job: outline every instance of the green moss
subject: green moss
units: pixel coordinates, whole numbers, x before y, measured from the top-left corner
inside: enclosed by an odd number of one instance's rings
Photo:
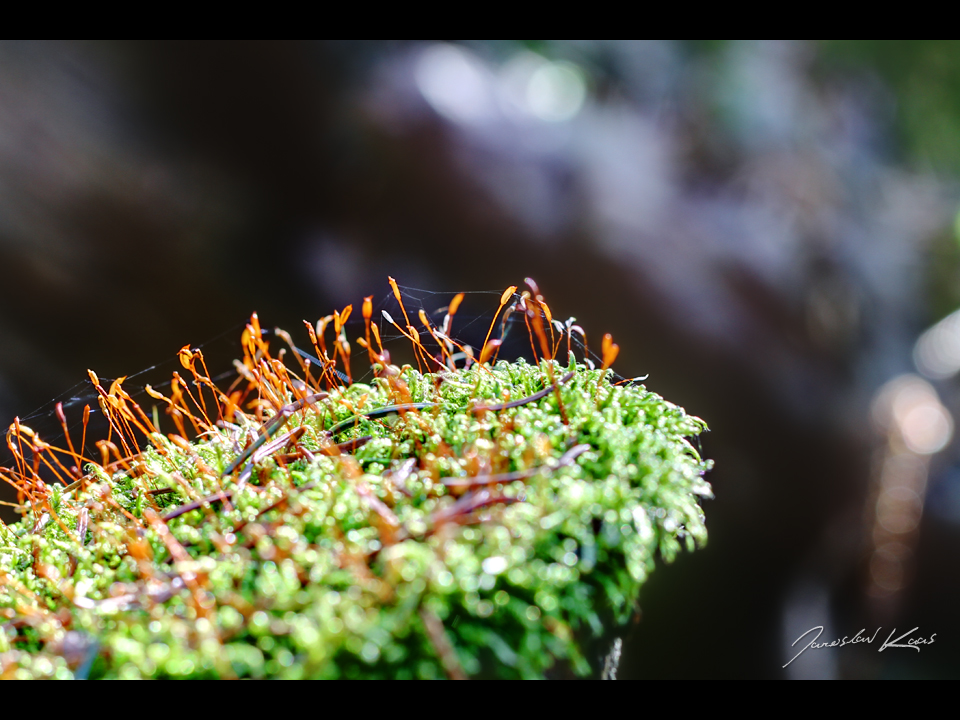
[[[700,500],[712,491],[702,477],[708,467],[689,442],[706,424],[638,385],[613,386],[600,370],[554,364],[554,377],[573,372],[559,387],[567,424],[554,393],[517,407],[477,411],[476,406],[500,404],[532,395],[550,385],[545,365],[501,362],[494,366],[423,375],[407,366],[399,372],[411,402],[434,405],[400,413],[371,413],[396,404],[397,376],[333,390],[328,398],[293,414],[283,431],[298,430],[302,457],[284,457],[285,447],[257,460],[249,481],[241,487],[233,473],[220,477],[260,425],[247,415],[197,438],[187,451],[161,436],[127,469],[108,476],[97,466],[89,486],[71,493],[52,492],[47,510],[26,510],[21,523],[0,529],[0,665],[4,677],[144,677],[429,678],[462,675],[538,679],[559,662],[582,676],[592,672],[582,644],[611,625],[626,621],[658,554],[668,561],[707,540]],[[222,490],[232,495],[164,521],[172,510]],[[370,436],[367,442],[343,455],[327,455],[332,444]],[[504,482],[459,488],[455,480],[475,482],[492,474]],[[84,539],[75,537],[84,512],[89,518]],[[326,430],[354,416],[333,439]]]

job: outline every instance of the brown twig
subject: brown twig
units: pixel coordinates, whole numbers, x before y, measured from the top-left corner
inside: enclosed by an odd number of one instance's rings
[[[454,648],[439,617],[429,609],[422,606],[419,613],[428,637],[448,677],[453,680],[464,680],[468,679],[458,659]]]
[[[486,486],[504,483],[508,483],[526,479],[544,470],[556,469],[571,463],[581,454],[590,449],[591,445],[581,444],[567,451],[558,461],[556,465],[542,465],[536,468],[523,471],[491,475],[481,475],[465,478],[445,478],[440,481],[447,487],[457,487],[455,488]]]
[[[496,405],[478,405],[473,408],[473,412],[488,411],[499,411],[521,406],[541,399],[553,392],[556,387],[565,383],[573,377],[574,373],[571,371],[557,382],[530,396],[518,400]]]
[[[178,507],[161,517],[165,522],[210,503],[232,499],[234,494],[233,490],[225,490],[205,497]],[[322,452],[329,455],[345,453],[362,446],[371,440],[372,436],[364,436],[337,445]],[[247,475],[248,470],[252,470],[252,463],[240,476]],[[299,489],[303,490],[313,486],[312,482]],[[288,438],[277,438],[278,447],[284,446],[278,442]],[[173,492],[166,489],[151,492]],[[250,458],[251,462],[259,455],[255,454]]]
[[[307,396],[282,407],[279,412],[262,426],[260,437],[231,462],[221,475],[221,477],[231,474],[262,446],[270,440],[274,433],[286,424],[295,412],[299,411],[305,405],[312,404],[327,397],[328,393],[322,392]]]
[[[501,495],[492,495],[489,490],[483,489],[476,493],[467,495],[451,505],[433,514],[431,518],[431,529],[428,534],[435,532],[438,527],[447,522],[456,521],[480,509],[499,504],[512,504],[523,501],[518,498],[509,497]]]
[[[481,475],[464,478],[444,478],[440,481],[447,487],[454,488],[476,487],[493,485],[503,483],[508,483],[526,479],[540,472],[545,467],[541,466],[530,470],[491,475]]]
[[[225,490],[205,497],[178,507],[164,515],[161,519],[165,522],[167,522],[186,513],[217,501],[223,502],[232,498],[233,494],[233,490]]]

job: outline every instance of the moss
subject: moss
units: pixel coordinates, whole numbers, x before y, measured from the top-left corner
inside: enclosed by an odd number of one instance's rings
[[[552,360],[487,363],[429,373],[389,365],[386,353],[371,353],[380,375],[369,384],[329,385],[326,396],[303,399],[309,388],[276,360],[260,364],[270,350],[254,321],[250,329],[246,403],[260,399],[252,413],[240,411],[241,396],[225,391],[203,411],[197,382],[192,406],[184,397],[169,399],[172,412],[192,411],[201,432],[191,441],[156,431],[118,386],[103,392],[119,433],[136,418],[150,436],[151,446],[110,463],[87,463],[85,476],[68,489],[32,481],[26,464],[18,472],[25,513],[17,525],[0,526],[0,669],[3,677],[337,678],[542,677],[559,662],[581,676],[592,672],[582,644],[609,624],[626,622],[658,554],[668,561],[707,540],[700,499],[711,495],[703,474],[709,467],[687,440],[705,429],[705,423],[636,384],[611,384],[611,371]],[[38,442],[20,427],[20,441]],[[208,417],[216,405],[224,420]]]

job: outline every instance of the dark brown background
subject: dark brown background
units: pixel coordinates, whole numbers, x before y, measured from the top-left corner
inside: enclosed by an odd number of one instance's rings
[[[265,323],[292,329],[366,295],[387,296],[386,274],[425,291],[498,290],[534,276],[557,316],[575,315],[595,340],[610,331],[622,347],[617,368],[624,376],[651,374],[646,385],[711,424],[703,443],[717,497],[706,504],[710,546],[657,571],[640,598],[642,621],[628,636],[621,677],[782,677],[795,622],[828,623],[835,634],[853,634],[868,622],[863,596],[871,455],[879,440],[869,421],[869,400],[886,379],[911,370],[911,345],[926,325],[955,308],[954,171],[910,154],[910,127],[899,122],[910,101],[872,56],[816,44],[485,43],[453,46],[492,88],[520,52],[576,64],[586,77],[587,103],[569,122],[518,121],[491,100],[484,120],[465,120],[432,104],[416,74],[429,45],[368,43],[2,43],[0,47],[0,412],[8,423],[83,380],[87,367],[112,378],[171,359],[180,347],[226,334],[221,359],[229,364],[229,339],[254,309]],[[894,623],[937,633],[937,643],[918,654],[851,650],[807,658],[795,677],[958,677],[955,556],[960,538],[960,483],[950,448],[934,459],[930,493],[937,511],[924,514],[914,579],[904,592]],[[463,313],[489,313],[496,295],[469,295]],[[948,408],[956,393],[949,381],[939,388]],[[425,298],[437,308],[450,296]]]

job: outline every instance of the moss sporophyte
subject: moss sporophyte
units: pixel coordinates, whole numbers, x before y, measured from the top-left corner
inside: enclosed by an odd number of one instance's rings
[[[351,348],[344,329],[351,307],[308,326],[313,353],[298,350],[283,331],[264,332],[255,314],[243,334],[237,381],[217,388],[198,349],[183,348],[167,395],[147,387],[157,406],[142,409],[117,379],[107,389],[90,373],[111,430],[101,439],[70,436],[60,407],[66,447],[53,447],[17,419],[6,434],[16,465],[0,471],[17,492],[21,521],[0,527],[0,677],[414,678],[545,677],[557,666],[584,676],[596,671],[597,660],[584,651],[587,640],[628,620],[657,554],[668,561],[707,539],[700,499],[712,493],[703,476],[710,466],[689,443],[706,425],[635,382],[617,381],[610,367],[618,348],[606,335],[599,368],[578,353],[585,339],[578,325],[556,322],[532,280],[524,292],[508,288],[478,355],[452,338],[459,294],[438,326],[421,312],[415,327],[391,278],[404,320],[384,319],[411,343],[419,368],[395,366],[383,347],[369,297],[363,303],[364,336],[358,340],[374,370],[369,383],[350,381]],[[534,361],[500,361],[493,330],[510,314],[529,329]],[[160,433],[158,409],[165,412],[177,432]]]

